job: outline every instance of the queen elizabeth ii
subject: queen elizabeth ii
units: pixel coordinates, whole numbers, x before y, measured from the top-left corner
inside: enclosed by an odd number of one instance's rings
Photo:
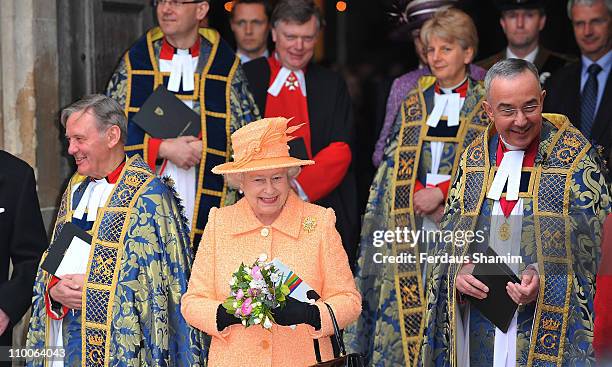
[[[291,181],[299,174],[300,167],[315,162],[290,157],[287,143],[296,127],[287,128],[287,118],[267,118],[249,124],[232,134],[234,161],[214,167],[212,172],[223,175],[230,185],[241,190],[245,196],[235,204],[224,208],[212,208],[196,257],[188,289],[182,300],[181,311],[188,323],[212,336],[208,362],[209,366],[303,366],[316,364],[313,339],[318,339],[322,361],[334,358],[329,336],[333,334],[332,322],[325,303],[330,304],[341,329],[356,320],[361,310],[361,297],[357,290],[340,237],[335,227],[335,211],[302,201],[292,189]],[[314,303],[300,302],[290,299],[286,307],[273,310],[275,323],[268,332],[260,327],[246,327],[233,315],[227,313],[221,304],[230,294],[229,282],[241,263],[251,263],[263,253],[268,259],[277,258],[294,271],[322,297]]]

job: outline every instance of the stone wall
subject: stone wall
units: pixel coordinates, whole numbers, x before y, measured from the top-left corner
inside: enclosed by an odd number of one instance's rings
[[[9,152],[28,162],[34,168],[37,178],[39,200],[48,226],[53,215],[63,178],[59,169],[61,146],[57,121],[57,116],[59,109],[58,95],[57,16],[55,0],[1,0],[0,5],[0,148]],[[23,347],[27,322],[22,321],[14,328],[14,345]]]
[[[53,213],[63,181],[60,168],[61,147],[60,132],[57,121],[59,107],[57,27],[56,0],[1,0],[0,5],[0,72],[1,77],[0,100],[0,148],[5,150],[27,161],[34,169],[37,177],[39,198],[48,225]]]

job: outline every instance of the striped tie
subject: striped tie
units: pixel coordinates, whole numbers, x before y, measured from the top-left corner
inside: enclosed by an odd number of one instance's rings
[[[588,67],[587,72],[589,75],[582,92],[581,99],[581,129],[580,129],[587,139],[591,139],[591,132],[594,120],[597,101],[598,85],[597,75],[602,71],[602,67],[595,63],[593,63]]]

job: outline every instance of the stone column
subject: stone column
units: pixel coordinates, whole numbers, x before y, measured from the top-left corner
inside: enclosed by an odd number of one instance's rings
[[[27,161],[35,170],[37,177],[39,199],[47,224],[53,215],[62,182],[60,165],[61,155],[61,138],[58,123],[59,100],[58,73],[57,18],[56,0],[1,0],[0,5],[0,69],[2,77],[0,92],[1,107],[0,112],[0,147],[5,150]]]
[[[39,200],[47,226],[54,214],[63,179],[60,171],[61,151],[60,131],[58,127],[59,96],[58,77],[57,20],[56,0],[0,0],[0,147],[26,161],[34,168],[37,178]],[[14,329],[14,346],[25,346],[25,336],[29,318],[29,312]]]

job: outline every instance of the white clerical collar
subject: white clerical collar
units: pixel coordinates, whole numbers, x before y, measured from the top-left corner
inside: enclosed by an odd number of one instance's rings
[[[282,66],[274,81],[270,86],[267,91],[271,95],[276,97],[284,86],[288,87],[289,89],[297,87],[293,81],[287,81],[292,72],[296,76],[298,85],[303,96],[306,97],[307,95],[305,77],[304,72],[300,70],[293,71],[283,66]]]
[[[434,93],[434,107],[426,122],[428,126],[436,128],[442,116],[447,116],[447,125],[450,127],[458,126],[460,121],[460,112],[465,98],[462,98],[459,93],[453,93],[454,90],[466,82],[467,77],[462,82],[450,88],[440,88],[445,94]]]
[[[501,141],[507,149],[511,151],[523,150],[525,149],[516,146],[510,145],[512,144],[507,143],[501,135],[498,135]]]
[[[455,90],[461,86],[466,82],[467,78],[467,75],[461,82],[451,87],[447,88],[440,86],[440,90],[444,92],[444,94],[451,94]]]
[[[493,182],[489,191],[487,194],[487,198],[494,200],[500,200],[504,187],[507,182],[506,199],[510,201],[514,200],[518,200],[518,196],[520,188],[521,173],[522,169],[525,150],[509,144],[505,142],[501,135],[498,135],[502,143],[509,150],[505,152],[495,175]]]
[[[87,213],[87,222],[95,221],[97,214],[99,208],[104,206],[115,185],[110,183],[104,178],[89,182],[72,216],[78,219],[82,219],[86,211]],[[79,185],[74,185],[72,193],[72,197],[74,197],[74,193]],[[80,184],[87,184],[87,181],[86,181]]]
[[[538,45],[535,49],[524,57],[521,58],[512,52],[509,47],[506,50],[506,58],[512,58],[521,59],[534,63],[536,57],[539,50],[539,46]]]
[[[162,72],[170,71],[170,76],[167,89],[173,92],[177,92],[180,90],[181,82],[182,80],[182,87],[183,91],[194,91],[194,77],[195,69],[197,64],[198,56],[193,57],[189,52],[189,49],[177,49],[175,54],[173,56],[172,60],[160,60],[160,68]]]

